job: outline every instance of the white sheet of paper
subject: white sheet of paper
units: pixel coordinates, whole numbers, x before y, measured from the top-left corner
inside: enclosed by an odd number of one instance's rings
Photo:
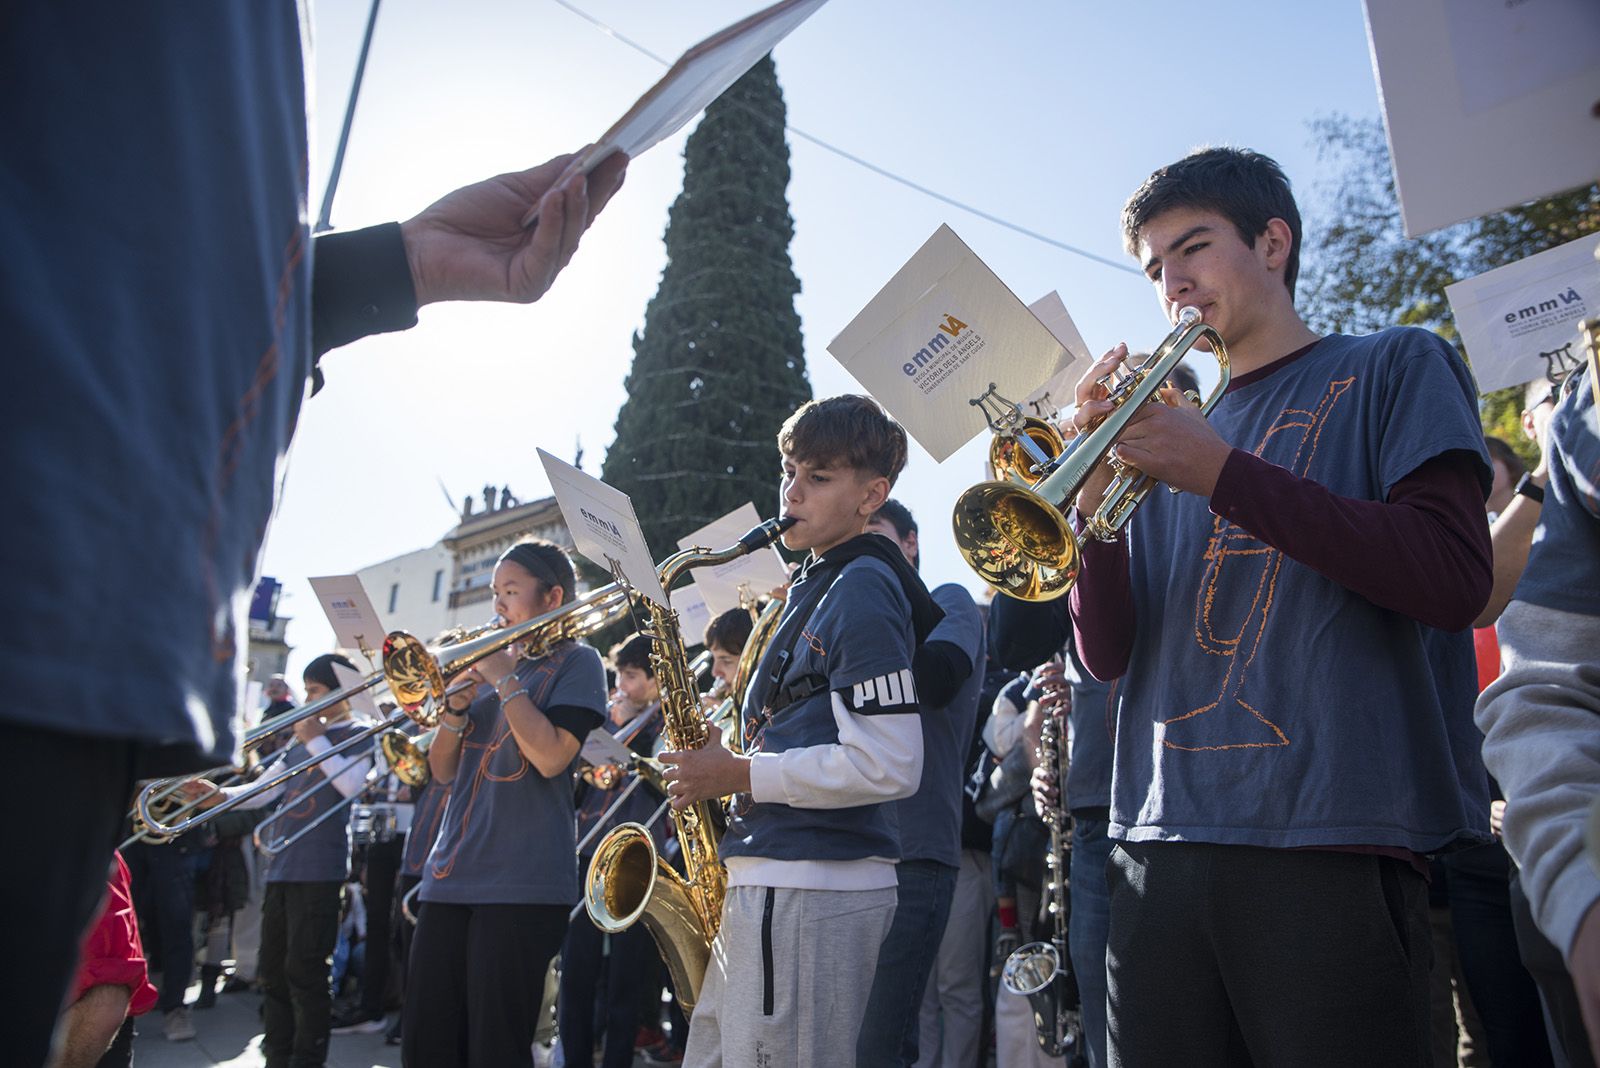
[[[702,645],[704,633],[713,616],[698,586],[691,584],[672,593],[672,607],[678,614],[680,632],[686,649],[692,649]]]
[[[1074,391],[1077,383],[1095,360],[1058,293],[1053,291],[1027,306],[1061,344],[1064,350],[1065,362],[1045,383],[1019,403],[1026,416],[1055,421],[1061,413],[1074,407]]]
[[[591,765],[598,766],[611,764],[624,765],[629,763],[633,755],[632,751],[611,734],[613,726],[608,720],[602,727],[592,730],[587,734],[580,751],[581,758]]]
[[[1600,94],[1600,4],[1590,0],[1365,0],[1369,42],[1380,93],[1406,233],[1413,236],[1593,181],[1600,172],[1600,139],[1591,110]]]
[[[1027,397],[1061,369],[1068,358],[1064,347],[948,225],[942,225],[828,346],[830,352],[936,460],[941,462],[988,426],[981,411],[971,403],[994,384],[1000,394],[1016,402]]]
[[[1480,390],[1484,393],[1571,371],[1585,359],[1577,329],[1584,318],[1600,313],[1600,264],[1594,257],[1600,246],[1600,234],[1592,234],[1445,288]]]
[[[245,683],[243,699],[243,722],[247,729],[255,727],[261,720],[264,710],[263,699],[264,683],[251,680]]]
[[[752,600],[787,582],[788,571],[775,547],[753,552],[722,565],[693,569],[690,574],[712,617],[740,605],[740,591],[743,586]],[[753,503],[747,503],[679,540],[678,548],[701,547],[716,550],[729,546],[762,521]]]
[[[373,694],[373,688],[370,687],[348,698],[354,719],[371,723],[379,721],[380,717]],[[364,677],[361,673],[334,662],[332,668],[342,690],[359,684]],[[366,755],[350,749],[345,755]]]
[[[360,654],[375,662],[380,653],[387,632],[357,576],[353,575],[310,577],[310,583],[334,631],[339,649]]]
[[[686,50],[661,79],[636,101],[625,114],[604,133],[586,155],[580,167],[587,173],[612,152],[623,151],[632,159],[685,126],[821,6],[827,0],[782,0],[712,35]]]
[[[635,590],[659,605],[668,605],[668,599],[660,584],[656,566],[628,496],[539,448],[538,453],[577,550],[592,562],[609,571],[617,564]]]

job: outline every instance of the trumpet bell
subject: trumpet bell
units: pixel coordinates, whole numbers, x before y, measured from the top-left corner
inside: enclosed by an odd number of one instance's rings
[[[956,503],[953,515],[953,534],[959,551],[972,569],[993,588],[1021,601],[1050,601],[1063,595],[1077,578],[1080,557],[1077,540],[1061,511],[1036,493],[1011,481],[990,481],[977,484],[964,492]]]
[[[689,884],[659,856],[648,829],[632,821],[615,827],[598,845],[585,878],[585,908],[597,927],[609,934],[623,931],[641,921],[657,942],[685,1017],[692,1016],[710,955],[711,939],[694,904]]]
[[[1015,481],[1031,486],[1037,483],[1043,476],[1033,470],[1034,460],[1012,435],[994,435],[989,450],[989,461],[995,479]],[[1027,416],[1017,432],[1026,436],[1052,461],[1065,450],[1065,441],[1057,428],[1047,421]]]

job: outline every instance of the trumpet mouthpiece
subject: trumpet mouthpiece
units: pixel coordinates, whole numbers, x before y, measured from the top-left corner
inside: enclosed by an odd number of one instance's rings
[[[1179,310],[1177,317],[1177,325],[1186,327],[1200,321],[1202,314],[1200,310],[1193,306],[1185,306]]]

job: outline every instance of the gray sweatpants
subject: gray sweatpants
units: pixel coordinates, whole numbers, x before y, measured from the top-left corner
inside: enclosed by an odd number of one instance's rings
[[[738,886],[729,890],[700,997],[690,1025],[685,1068],[807,1068],[854,1063],[858,1032],[876,969],[878,951],[892,921],[897,895],[895,887],[866,891],[836,891]]]

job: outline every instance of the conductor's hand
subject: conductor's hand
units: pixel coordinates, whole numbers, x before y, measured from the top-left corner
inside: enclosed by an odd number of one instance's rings
[[[708,725],[708,736],[703,748],[682,751],[664,751],[658,758],[667,767],[663,775],[673,808],[680,811],[695,802],[750,791],[750,760],[728,750],[721,742],[722,732],[714,725]]]
[[[449,193],[401,226],[419,306],[443,300],[488,300],[529,303],[540,299],[572,257],[583,234],[623,182],[627,157],[613,152],[586,177],[570,166],[577,157],[565,154],[529,170],[499,175]],[[527,229],[523,222],[537,210],[537,221]]]

